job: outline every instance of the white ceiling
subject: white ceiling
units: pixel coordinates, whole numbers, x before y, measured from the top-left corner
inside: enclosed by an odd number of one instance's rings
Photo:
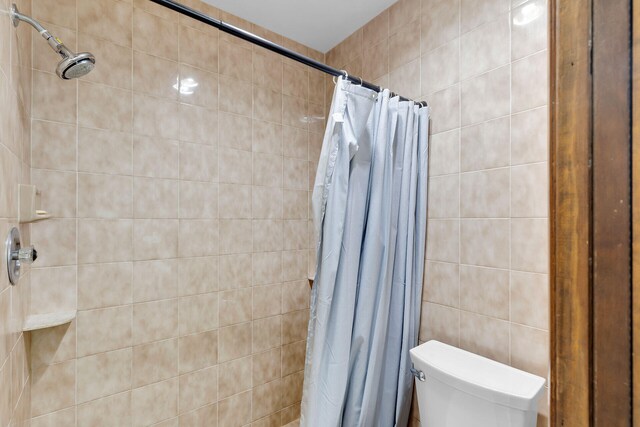
[[[204,0],[218,8],[273,31],[322,52],[326,52],[398,0]]]

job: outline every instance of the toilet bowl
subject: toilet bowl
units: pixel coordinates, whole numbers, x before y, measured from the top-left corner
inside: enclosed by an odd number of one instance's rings
[[[422,427],[536,427],[538,401],[543,390],[545,379],[466,351],[435,341],[430,341],[410,350],[416,378],[416,389]]]

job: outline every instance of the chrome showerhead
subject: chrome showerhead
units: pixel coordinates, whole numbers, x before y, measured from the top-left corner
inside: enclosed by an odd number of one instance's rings
[[[81,52],[83,53],[74,54],[70,57],[65,58],[59,62],[56,68],[56,74],[61,78],[65,80],[82,77],[92,71],[95,66],[95,59],[94,55],[88,52]]]
[[[12,4],[10,16],[14,26],[17,27],[21,21],[26,22],[36,29],[48,43],[52,49],[62,57],[56,68],[56,73],[60,78],[65,80],[82,77],[90,72],[95,66],[95,56],[89,52],[75,53],[67,48],[62,41],[48,32],[39,22],[32,18],[19,12],[15,4]]]

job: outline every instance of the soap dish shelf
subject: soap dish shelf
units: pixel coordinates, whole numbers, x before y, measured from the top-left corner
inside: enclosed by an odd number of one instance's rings
[[[53,216],[46,211],[40,209],[40,204],[41,192],[33,185],[19,184],[19,200],[18,223],[30,223],[51,218]]]
[[[65,311],[61,312],[49,313],[45,314],[29,315],[26,320],[23,327],[23,331],[31,331],[49,328],[69,323],[76,318],[76,311]]]

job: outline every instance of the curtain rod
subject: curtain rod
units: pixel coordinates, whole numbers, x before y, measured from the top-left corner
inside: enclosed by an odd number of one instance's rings
[[[357,84],[377,92],[381,92],[382,88],[366,81],[361,78],[349,75],[346,71],[337,69],[272,42],[243,29],[239,28],[172,0],[151,0],[151,1],[191,18],[216,28],[224,32],[301,63],[328,74],[336,77],[341,76],[353,83]],[[427,106],[426,101],[414,101],[421,106]],[[401,101],[411,101],[410,99],[400,96],[399,97]]]

